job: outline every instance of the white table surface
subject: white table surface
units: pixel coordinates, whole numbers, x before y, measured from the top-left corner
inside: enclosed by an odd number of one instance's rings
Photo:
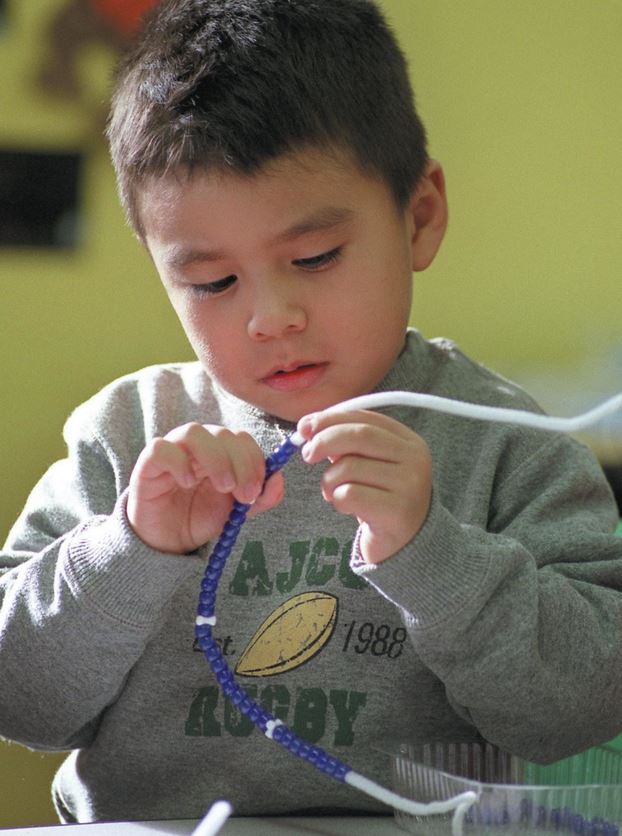
[[[223,836],[282,836],[286,834],[299,834],[303,836],[392,836],[397,836],[400,832],[392,816],[378,817],[326,817],[229,818],[219,833]],[[12,829],[0,829],[0,836],[190,836],[197,825],[196,821],[167,821],[163,822],[123,822],[49,826]]]

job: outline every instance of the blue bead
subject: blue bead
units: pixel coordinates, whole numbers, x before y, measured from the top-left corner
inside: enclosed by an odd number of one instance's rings
[[[336,779],[342,781],[344,780],[346,774],[350,771],[348,767],[344,763],[339,762],[333,774]]]
[[[217,588],[217,579],[204,577],[201,582],[201,587],[202,591],[207,592],[215,592]]]
[[[253,706],[253,702],[249,697],[245,695],[244,699],[242,701],[238,706],[239,711],[244,714],[248,714],[251,710]]]
[[[317,762],[321,751],[318,747],[314,746],[310,746],[308,754],[307,753],[306,759],[310,764],[315,765]]]
[[[237,707],[245,698],[245,693],[241,687],[237,683],[235,687],[229,696],[231,702]]]
[[[332,775],[337,767],[338,763],[336,759],[329,755],[327,759],[327,762],[324,770],[327,774]]]
[[[256,724],[258,720],[261,715],[261,711],[260,707],[254,704],[248,714],[249,719],[255,724]]]
[[[277,742],[284,742],[285,734],[286,736],[287,727],[283,725],[278,725],[274,727],[272,735],[272,739]]]
[[[267,723],[271,720],[275,719],[271,714],[264,709],[261,713],[257,720],[257,724],[261,726],[264,731],[267,726]]]
[[[222,690],[224,694],[229,700],[233,702],[232,697],[236,690],[236,684],[232,675],[231,678],[226,680],[225,682],[221,683]]]

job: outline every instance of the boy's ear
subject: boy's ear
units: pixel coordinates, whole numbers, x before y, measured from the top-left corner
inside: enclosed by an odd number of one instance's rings
[[[448,220],[448,210],[443,169],[437,161],[429,160],[425,173],[419,182],[410,200],[408,210],[411,228],[412,271],[422,271],[431,264],[443,240]]]

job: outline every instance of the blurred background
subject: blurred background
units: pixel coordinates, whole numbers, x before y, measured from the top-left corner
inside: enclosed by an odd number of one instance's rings
[[[451,215],[446,243],[431,269],[416,276],[412,321],[426,336],[449,336],[474,358],[525,385],[551,413],[571,415],[622,389],[622,156],[619,145],[622,134],[622,2],[612,0],[382,0],[409,60],[419,108],[428,130],[431,153],[445,166]],[[0,507],[0,536],[3,540],[35,481],[52,461],[64,454],[61,427],[73,408],[113,378],[151,363],[192,358],[191,351],[146,256],[124,223],[102,134],[113,65],[135,30],[150,0],[0,0],[0,372],[3,408],[0,414],[0,448],[5,480]],[[48,784],[60,758],[0,742],[0,827],[54,822]],[[619,484],[622,467],[622,417],[616,416],[585,438],[598,454],[613,484]]]

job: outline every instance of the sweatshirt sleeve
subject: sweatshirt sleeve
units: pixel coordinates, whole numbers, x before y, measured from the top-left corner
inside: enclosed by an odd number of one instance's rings
[[[547,763],[613,738],[622,729],[622,538],[613,535],[617,517],[608,486],[590,451],[566,438],[552,437],[494,485],[486,527],[459,518],[442,505],[436,488],[428,519],[415,539],[403,550],[377,567],[360,564],[354,554],[353,569],[402,610],[416,651],[427,666],[439,677],[455,710],[491,742],[524,758]]]
[[[34,489],[0,556],[0,735],[36,748],[67,749],[86,745],[93,738],[101,712],[115,699],[131,669],[161,621],[161,615],[179,582],[195,569],[197,558],[181,558],[152,551],[134,534],[126,519],[122,470],[88,428],[90,415],[78,412],[65,427],[68,457],[52,466]]]

